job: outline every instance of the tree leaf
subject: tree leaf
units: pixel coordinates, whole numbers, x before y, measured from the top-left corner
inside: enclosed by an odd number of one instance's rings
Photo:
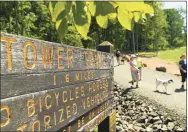
[[[144,21],[147,19],[145,13],[142,13],[142,16],[141,16]]]
[[[154,11],[153,6],[152,8],[149,4],[145,4],[144,11],[146,13],[150,15],[151,17],[154,13]]]
[[[108,16],[106,15],[107,16],[98,15],[97,17],[96,15],[96,20],[98,24],[101,28],[107,28],[108,24]]]
[[[152,7],[148,4],[144,3],[143,1],[137,2],[124,2],[120,1],[122,2],[117,2],[117,4],[125,9],[130,12],[143,12],[149,14],[151,16],[152,16],[154,12],[153,7]]]
[[[139,12],[135,12],[133,13],[135,22],[138,22],[141,17],[141,13]]]
[[[57,2],[53,1],[51,2],[49,2],[49,7],[48,7],[52,16],[54,9]]]
[[[73,23],[73,14],[71,9],[68,15],[67,14],[67,19],[68,23]]]
[[[138,12],[143,11],[144,7],[145,9],[144,2],[140,1],[141,2],[124,2],[120,1],[122,2],[117,2],[120,8],[121,7],[122,7],[126,10],[130,12],[136,11],[140,11]]]
[[[116,24],[118,20],[117,21],[117,16],[116,19],[110,19],[110,21],[112,24]]]
[[[67,2],[63,1],[59,2],[61,1],[57,2],[50,2],[49,7],[51,14],[53,23],[54,22],[55,22],[59,20],[64,18],[70,11],[72,4],[72,2]]]
[[[113,20],[117,18],[117,13],[109,13],[108,15],[108,19],[111,20]]]
[[[107,15],[111,13],[116,13],[116,9],[110,2],[106,1],[105,2],[103,1],[99,1],[95,2],[96,4],[96,17],[98,15],[102,15],[103,16]]]
[[[108,19],[109,19],[111,23],[115,24],[117,21],[117,13],[112,13],[108,14]]]
[[[64,18],[57,21],[56,22],[55,27],[56,25],[56,29],[59,35],[61,41],[66,33],[67,33],[68,29],[67,19],[65,16]]]
[[[95,16],[96,10],[96,3],[93,1],[89,1],[88,3],[87,1],[88,8],[92,16]]]
[[[97,6],[96,11],[96,18],[98,25],[102,28],[107,28],[108,24],[108,19],[112,20],[113,21],[114,19],[114,22],[117,16],[115,7],[109,2],[101,2],[97,1],[99,2],[95,2],[96,4],[96,8]]]
[[[65,3],[67,2],[56,2],[52,15],[52,21],[55,22],[56,22],[56,20],[61,13],[61,15],[62,20],[64,16],[65,18],[65,15],[66,11],[65,13],[66,4]]]
[[[55,6],[54,11],[52,17],[52,21],[54,21],[55,23],[56,20],[63,19],[70,11],[72,4],[72,2],[68,2],[62,1],[61,2],[57,2]]]
[[[126,29],[131,30],[132,28],[132,20],[133,16],[131,12],[130,14],[126,9],[121,6],[119,7],[118,8],[118,20],[122,26]]]
[[[113,5],[114,9],[115,8],[119,6],[117,2],[113,1],[109,1],[109,3]]]
[[[69,14],[71,10],[72,4],[72,2],[70,1],[68,2],[66,2],[65,5],[65,10],[64,10],[60,13],[56,19],[56,21],[60,19],[61,19],[66,16],[66,18]]]
[[[87,33],[88,33],[91,22],[91,15],[89,11],[84,9],[86,7],[86,3],[82,1],[78,1],[80,2],[75,2],[75,6],[74,4],[72,8],[73,14],[73,21],[75,25],[78,32],[85,38],[87,37]]]

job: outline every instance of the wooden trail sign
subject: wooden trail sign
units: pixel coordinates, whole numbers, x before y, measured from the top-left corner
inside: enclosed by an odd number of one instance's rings
[[[10,34],[3,33],[0,38],[1,46],[1,104],[0,108],[1,120],[1,131],[76,131],[80,129],[85,130],[93,129],[91,127],[97,125],[112,112],[111,105],[113,101],[112,94],[111,95],[113,84],[113,60],[111,54],[97,51],[78,48],[56,43],[43,41]],[[101,121],[97,122],[93,120],[94,118]],[[92,122],[96,124],[88,125]],[[87,128],[82,129],[85,125]]]

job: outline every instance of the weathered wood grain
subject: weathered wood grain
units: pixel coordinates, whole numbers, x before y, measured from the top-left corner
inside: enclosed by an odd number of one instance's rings
[[[74,47],[62,44],[60,44],[9,34],[3,32],[0,38],[1,46],[1,104],[0,108],[1,120],[1,131],[55,131],[59,130],[64,131],[69,131],[71,126],[71,131],[76,131],[94,118],[101,113],[111,109],[112,100],[113,100],[112,94],[113,78],[114,71],[113,66],[113,58],[112,54]],[[82,123],[79,125],[81,119]],[[107,103],[106,107],[103,106]],[[84,124],[83,122],[84,117]]]
[[[73,85],[84,82],[88,82],[93,80],[100,79],[107,77],[111,77],[112,75],[112,71],[110,70],[87,70],[83,71],[79,71],[63,72],[48,73],[36,74],[25,74],[17,75],[5,75],[1,76],[1,99],[7,98],[20,95],[27,94],[40,91],[58,88],[64,86]]]
[[[94,116],[92,120],[88,122],[88,123],[78,130],[80,132],[89,132],[94,131],[95,127],[96,129],[100,123],[106,118],[107,118],[107,116],[111,113],[112,109],[112,107],[111,106],[107,106],[109,107],[102,112],[96,116],[95,117]]]
[[[34,123],[36,128],[39,124],[35,124],[37,120],[40,122],[40,130],[45,132],[45,126],[46,126],[44,122],[50,118],[50,126],[46,127],[46,131],[50,131],[50,129],[57,129],[57,130],[73,121],[74,120],[103,102],[111,97],[110,91],[112,87],[111,78],[105,78],[102,80],[97,80],[85,83],[81,83],[77,85],[73,85],[52,90],[41,91],[35,93],[18,96],[1,100],[1,123],[7,124],[0,129],[3,131],[16,131],[19,127],[25,125],[24,131],[31,131]],[[60,122],[62,116],[64,121]],[[63,109],[64,113],[62,115],[61,111]],[[10,112],[6,112],[9,108]]]
[[[78,70],[95,69],[110,69],[113,63],[111,55],[107,53],[90,50],[79,48],[72,47],[67,45],[60,44],[44,41],[29,38],[25,37],[8,34],[3,33],[1,39],[1,74],[8,74],[29,73],[50,72]],[[7,40],[8,40],[11,39],[15,41],[9,45],[7,44]],[[51,61],[50,60],[50,56],[52,61],[52,64],[50,68],[50,66],[47,62]],[[47,50],[46,51],[45,47],[52,48]],[[50,53],[48,57],[47,58],[46,53]],[[50,54],[52,50],[50,49],[54,49],[52,54]],[[44,66],[45,64],[44,60],[46,60],[46,67]],[[29,44],[29,46],[25,46]],[[59,53],[58,51],[59,48]]]
[[[113,111],[109,116],[109,120],[110,132],[116,132],[116,111],[114,109]]]
[[[91,132],[94,128],[92,127],[94,127],[101,122],[101,119],[103,119],[111,113],[112,109],[111,104],[113,101],[114,100],[110,99],[101,104],[97,106],[93,109],[82,116],[76,120],[64,127],[58,131],[56,132],[62,132],[66,131],[70,129],[71,131],[72,132],[78,131],[81,132],[86,132],[90,130]]]

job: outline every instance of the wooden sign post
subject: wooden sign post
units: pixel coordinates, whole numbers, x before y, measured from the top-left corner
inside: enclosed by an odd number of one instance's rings
[[[116,130],[116,125],[115,127],[116,121],[116,113],[114,110],[113,112],[110,113],[112,114],[110,114],[99,124],[98,128],[98,132],[115,132]],[[113,59],[113,45],[110,43],[106,41],[103,42],[103,43],[99,45],[98,50],[104,52],[110,53]],[[111,70],[113,74],[113,61],[111,66],[112,70]],[[111,106],[112,108],[112,105]]]
[[[85,126],[94,119],[98,120],[97,125],[112,113],[111,106],[113,99],[111,92],[112,92],[113,82],[113,60],[111,54],[92,50],[83,49],[61,44],[34,39],[10,34],[2,33],[0,38],[1,48],[1,104],[0,108],[1,120],[1,131],[59,131],[64,132],[71,131],[77,131]]]

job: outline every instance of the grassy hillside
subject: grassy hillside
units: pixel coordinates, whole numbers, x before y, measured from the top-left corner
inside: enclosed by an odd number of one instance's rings
[[[186,54],[186,47],[180,47],[182,48],[171,49],[164,51],[159,51],[158,57],[161,59],[176,62],[174,63],[178,63],[178,62],[180,59],[180,55],[182,54]],[[153,56],[156,54],[152,52],[140,52],[139,54],[147,56]]]
[[[159,57],[161,59],[168,60],[178,63],[178,62],[180,59],[180,55],[182,54],[186,54],[186,47],[180,47],[182,48],[177,48],[172,50],[168,50],[159,52],[158,58]]]

